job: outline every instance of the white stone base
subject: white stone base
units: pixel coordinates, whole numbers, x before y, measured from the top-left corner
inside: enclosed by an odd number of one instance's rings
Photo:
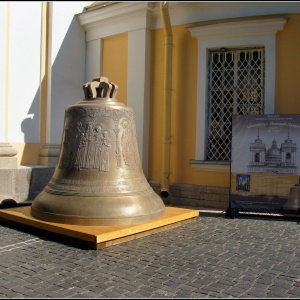
[[[0,169],[0,205],[3,200],[8,199],[12,199],[19,203],[26,201],[32,201],[44,188],[50,180],[54,172],[55,168],[53,167],[46,167],[37,165],[35,166],[19,166],[16,168],[12,168]]]
[[[14,148],[8,143],[6,143],[0,142],[0,169],[9,169],[16,168],[18,167],[17,158],[18,157],[14,157],[17,155],[17,150]]]
[[[16,169],[18,167],[17,158],[15,157],[0,157],[0,169]]]

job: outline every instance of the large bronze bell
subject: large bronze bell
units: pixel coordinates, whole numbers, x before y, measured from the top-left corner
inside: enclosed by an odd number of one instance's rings
[[[83,85],[85,99],[67,108],[65,115],[64,128],[59,159],[54,173],[50,181],[44,189],[34,200],[31,206],[31,216],[45,221],[81,225],[127,225],[147,222],[162,217],[166,211],[163,201],[153,190],[144,176],[139,157],[137,144],[134,111],[116,100],[117,85],[110,83],[106,77],[94,78],[92,82]]]

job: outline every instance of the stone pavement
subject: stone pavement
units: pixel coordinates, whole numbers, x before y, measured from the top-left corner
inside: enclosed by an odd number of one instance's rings
[[[225,218],[223,213],[202,212],[195,223],[189,224],[100,250],[91,250],[42,235],[1,223],[0,228],[0,298],[300,298],[300,226],[297,220],[268,216],[240,214],[233,219]]]

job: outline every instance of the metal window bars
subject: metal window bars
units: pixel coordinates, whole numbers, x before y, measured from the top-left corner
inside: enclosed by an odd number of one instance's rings
[[[231,152],[231,119],[233,114],[245,115],[254,114],[263,114],[264,110],[264,78],[265,74],[264,70],[265,62],[264,48],[250,48],[248,49],[223,49],[210,51],[209,56],[208,95],[208,121],[207,144],[206,160],[211,161],[226,161],[230,160]]]

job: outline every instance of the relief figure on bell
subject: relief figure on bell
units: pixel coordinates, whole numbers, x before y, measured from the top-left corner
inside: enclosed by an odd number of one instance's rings
[[[102,134],[102,140],[101,149],[100,168],[101,171],[108,172],[109,170],[109,149],[111,146],[109,136],[109,134],[107,130],[104,130]]]
[[[70,128],[69,129],[66,125],[65,128],[63,143],[63,147],[64,151],[63,150],[62,155],[60,163],[60,168],[66,168],[68,163],[69,153],[70,152],[69,147],[71,141]]]
[[[133,147],[133,143],[131,130],[128,121],[124,121],[122,127],[123,125],[123,131],[121,139],[121,145],[123,157],[124,162],[127,167],[130,167],[134,165],[135,163],[135,158],[134,154],[135,152]]]
[[[72,121],[67,124],[66,125],[63,138],[63,149],[60,164],[60,169],[74,169],[78,171],[85,169],[92,169],[104,172],[109,172],[109,155],[111,148],[110,134],[108,130],[103,127],[103,124],[96,124],[95,120],[94,122],[89,121],[79,122]]]
[[[96,125],[96,126],[94,130],[94,143],[95,151],[93,165],[93,169],[97,169],[100,170],[101,149],[102,139],[102,128],[100,125]]]
[[[80,124],[75,124],[75,122],[74,121],[70,121],[70,122],[65,128],[63,146],[63,151],[60,166],[60,168],[68,168],[74,164],[74,158],[76,155],[77,150],[78,146],[78,140],[79,130]]]
[[[86,132],[82,132],[81,131],[80,136],[78,140],[79,140],[79,144],[77,150],[75,162],[74,166],[76,168],[74,169],[81,170],[83,167],[84,169],[85,155],[86,144],[87,140],[87,136]]]
[[[86,157],[85,167],[88,169],[93,168],[95,153],[94,133],[93,125],[92,121],[88,123],[87,134],[87,142],[86,153],[85,157]]]
[[[81,122],[77,122],[75,127],[74,125],[71,132],[72,136],[72,138],[70,143],[69,144],[70,150],[69,155],[69,159],[68,163],[67,168],[74,168],[78,154],[78,153],[80,146],[81,140],[81,136],[83,132],[83,128],[84,126]]]

